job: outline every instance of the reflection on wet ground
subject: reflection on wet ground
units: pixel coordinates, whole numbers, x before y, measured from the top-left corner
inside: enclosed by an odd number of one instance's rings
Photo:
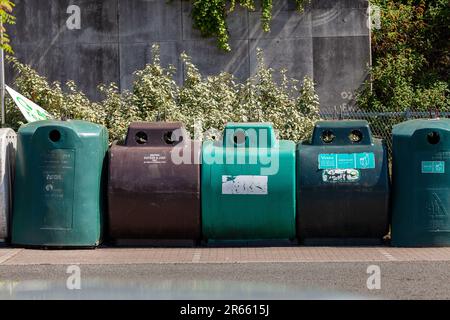
[[[301,290],[292,288],[288,286],[259,283],[226,281],[174,281],[170,280],[146,282],[141,281],[120,281],[114,280],[108,281],[92,278],[84,279],[80,289],[68,289],[72,284],[62,281],[47,281],[37,280],[15,281],[0,281],[0,299],[106,299],[124,299],[177,300],[245,300],[250,299],[255,300],[278,299],[289,300],[308,299],[366,299],[367,297],[345,293],[316,290]]]

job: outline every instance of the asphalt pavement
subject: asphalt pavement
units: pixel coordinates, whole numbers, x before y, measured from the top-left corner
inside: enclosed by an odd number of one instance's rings
[[[294,247],[290,248],[171,248],[72,250],[32,250],[0,248],[0,299],[95,299],[246,299],[450,299],[450,248],[408,249],[382,247],[374,248],[323,248]],[[379,275],[378,282],[372,277]]]

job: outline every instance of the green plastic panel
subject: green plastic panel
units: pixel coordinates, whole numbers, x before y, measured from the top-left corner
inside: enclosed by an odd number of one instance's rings
[[[397,246],[450,246],[450,240],[450,119],[433,119],[431,120],[412,120],[396,125],[393,130],[393,197],[392,220],[392,245]]]
[[[51,120],[35,122],[22,126],[18,133],[18,140],[14,206],[12,234],[12,242],[17,245],[34,246],[72,246],[76,247],[95,246],[99,244],[101,238],[103,198],[102,191],[104,158],[108,147],[108,134],[104,126],[82,121],[55,121]]]
[[[216,240],[288,240],[295,239],[295,145],[293,141],[276,140],[274,131],[271,124],[239,123],[231,123],[226,126],[224,133],[223,141],[219,142],[208,141],[203,144],[202,167],[202,220],[203,236],[207,241]]]

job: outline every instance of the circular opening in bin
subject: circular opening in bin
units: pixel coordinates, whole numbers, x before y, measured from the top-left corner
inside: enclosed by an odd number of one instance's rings
[[[238,130],[240,131],[236,131],[236,133],[234,135],[233,140],[236,145],[241,145],[245,143],[246,139],[246,135],[244,131],[242,130]]]
[[[183,137],[178,137],[178,140],[177,138],[173,131],[170,131],[165,133],[163,138],[165,143],[169,145],[172,145],[183,140]]]
[[[138,144],[146,144],[148,140],[148,137],[146,133],[144,132],[137,132],[135,136],[135,139]]]
[[[335,138],[335,137],[334,133],[330,130],[326,130],[322,132],[321,138],[324,143],[332,143]]]
[[[349,140],[353,143],[358,143],[362,141],[363,137],[363,135],[361,131],[359,130],[352,130],[350,134],[349,135]]]
[[[49,139],[53,142],[58,142],[61,138],[61,133],[57,130],[52,130],[49,134]]]
[[[428,133],[427,138],[427,139],[429,143],[434,145],[439,143],[440,141],[440,136],[438,132],[433,132],[435,131]]]

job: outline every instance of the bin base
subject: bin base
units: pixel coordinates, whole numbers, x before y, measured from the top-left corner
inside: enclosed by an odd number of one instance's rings
[[[116,239],[109,242],[116,246],[130,247],[134,246],[143,247],[195,247],[199,242],[195,240],[171,239]]]
[[[94,250],[99,246],[51,246],[31,245],[12,245],[13,248],[33,249],[48,250]]]
[[[309,246],[373,246],[386,245],[385,240],[378,238],[308,238],[306,239],[301,239],[300,242],[302,245]]]
[[[277,239],[275,240],[210,240],[202,241],[202,245],[209,247],[268,247],[273,246],[271,247],[278,246],[296,246],[299,242],[296,240],[283,240]]]

